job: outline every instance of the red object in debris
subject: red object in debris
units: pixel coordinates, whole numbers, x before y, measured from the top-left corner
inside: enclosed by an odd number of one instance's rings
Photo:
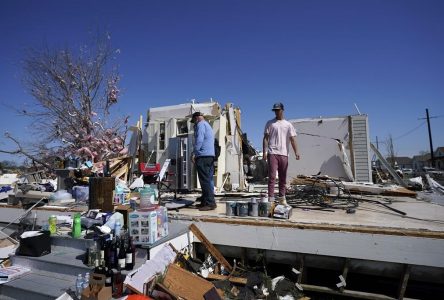
[[[146,176],[153,175],[157,175],[160,171],[161,170],[160,165],[159,163],[152,164],[146,163],[139,163],[139,169],[142,174]]]
[[[147,296],[142,295],[132,294],[133,295],[128,295],[126,299],[129,300],[151,300],[153,299]]]

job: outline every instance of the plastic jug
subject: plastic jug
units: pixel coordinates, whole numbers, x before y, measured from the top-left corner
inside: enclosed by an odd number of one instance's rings
[[[140,209],[149,208],[155,205],[156,203],[155,191],[148,185],[145,185],[140,191]]]

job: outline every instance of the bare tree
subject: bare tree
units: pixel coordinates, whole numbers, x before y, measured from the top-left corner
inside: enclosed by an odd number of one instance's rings
[[[66,49],[31,49],[24,59],[24,83],[26,88],[33,97],[34,102],[17,111],[20,115],[30,118],[33,132],[34,140],[29,150],[25,150],[17,139],[9,135],[5,136],[17,144],[17,150],[10,151],[0,150],[1,152],[19,154],[45,165],[45,157],[74,155],[95,161],[99,161],[121,155],[124,151],[124,142],[126,137],[128,116],[110,122],[110,108],[118,102],[119,96],[119,91],[118,87],[119,77],[116,67],[111,65],[118,51],[111,49],[110,39],[107,35],[96,39],[91,46],[83,46],[77,51]]]

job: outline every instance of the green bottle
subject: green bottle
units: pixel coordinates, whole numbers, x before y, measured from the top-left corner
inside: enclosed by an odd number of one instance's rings
[[[72,230],[72,237],[75,238],[79,238],[81,235],[81,224],[80,213],[76,213],[74,216]]]

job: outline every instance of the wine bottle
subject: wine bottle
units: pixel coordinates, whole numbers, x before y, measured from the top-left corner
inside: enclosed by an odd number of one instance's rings
[[[116,266],[116,259],[117,253],[116,255],[117,249],[115,239],[113,239],[110,244],[109,254],[108,259],[108,268],[112,269],[113,268]]]
[[[112,285],[113,273],[111,268],[105,267],[105,277],[106,275],[105,282],[105,286],[108,287],[112,287]]]
[[[126,251],[124,241],[125,240],[121,239],[121,244],[119,249],[118,260],[118,267],[117,265],[118,270],[124,270],[126,266]]]
[[[128,270],[133,270],[135,262],[135,248],[131,237],[129,237],[128,240],[126,251],[126,260],[125,269]]]
[[[113,270],[112,289],[112,295],[114,298],[118,298],[122,297],[123,289],[123,280],[121,272],[117,270]]]

